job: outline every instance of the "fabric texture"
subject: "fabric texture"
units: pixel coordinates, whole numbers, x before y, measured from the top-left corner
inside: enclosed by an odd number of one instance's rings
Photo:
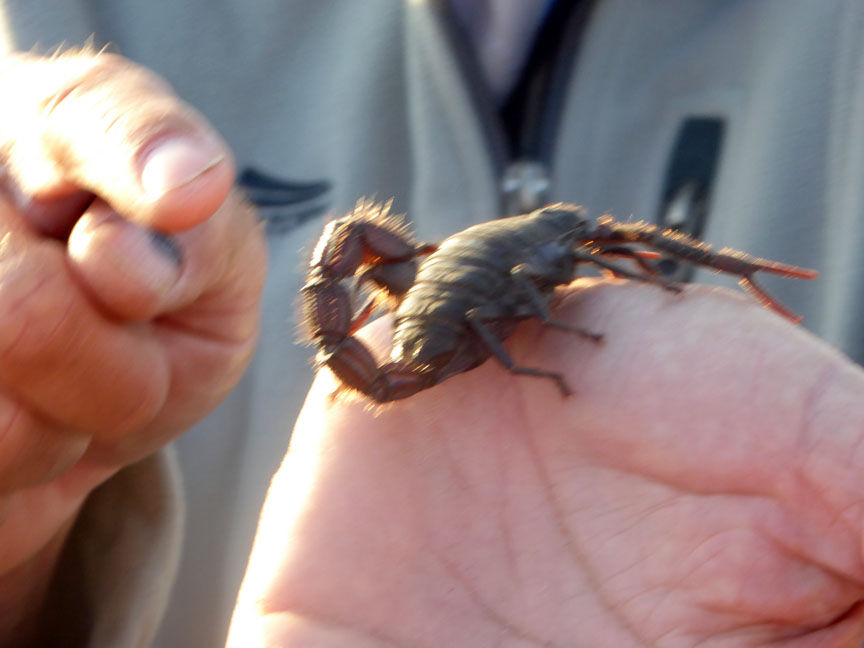
[[[177,571],[184,514],[179,471],[173,451],[169,449],[124,469],[92,493],[81,512],[71,533],[52,584],[51,609],[56,611],[45,619],[39,645],[99,648],[104,647],[149,646],[160,626]]]

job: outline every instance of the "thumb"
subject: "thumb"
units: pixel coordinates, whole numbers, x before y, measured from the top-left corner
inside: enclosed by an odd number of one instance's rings
[[[160,230],[183,230],[208,218],[224,200],[233,184],[234,168],[228,147],[201,115],[176,97],[166,82],[153,73],[116,55],[80,52],[47,59],[29,55],[12,55],[0,62],[0,88],[6,88],[0,109],[0,146],[8,172],[25,194],[42,198],[64,196],[83,189],[102,198],[125,217]]]

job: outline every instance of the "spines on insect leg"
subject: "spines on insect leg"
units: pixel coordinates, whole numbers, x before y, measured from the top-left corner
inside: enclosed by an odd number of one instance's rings
[[[790,278],[810,280],[816,279],[820,273],[815,270],[769,260],[750,256],[730,248],[723,248],[716,254],[740,258],[750,265],[754,267],[756,271],[763,271],[768,273]]]
[[[811,280],[819,276],[817,271],[750,256],[742,252],[727,248],[717,251],[712,250],[710,245],[674,230],[662,230],[654,225],[642,222],[634,223],[619,223],[607,215],[598,219],[591,243],[599,247],[625,243],[641,244],[664,252],[687,262],[741,277],[739,286],[762,303],[795,323],[802,319],[773,297],[754,281],[753,277],[758,271],[790,278]]]
[[[318,345],[325,345],[334,344],[338,342],[351,332],[354,318],[350,296],[344,286],[339,283],[324,279],[313,279],[308,281],[301,291],[303,316],[307,337]]]
[[[351,213],[345,219],[357,223],[368,223],[386,230],[392,234],[406,240],[411,240],[413,236],[405,214],[393,214],[392,209],[393,199],[381,202],[376,202],[372,199],[360,198]]]
[[[361,199],[347,216],[336,219],[327,224],[314,250],[310,263],[310,273],[334,280],[351,279],[374,264],[409,261],[419,254],[427,253],[428,246],[415,244],[403,218],[390,215],[391,202],[377,203]]]
[[[751,276],[742,276],[738,283],[740,287],[763,305],[773,310],[787,319],[796,324],[800,323],[803,318],[792,311],[757,284]]]

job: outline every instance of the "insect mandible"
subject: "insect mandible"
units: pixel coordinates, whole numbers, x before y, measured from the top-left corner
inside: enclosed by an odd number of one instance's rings
[[[316,363],[328,367],[344,385],[379,403],[405,398],[479,365],[492,355],[513,374],[541,377],[553,381],[564,396],[572,392],[562,374],[554,371],[516,364],[503,345],[521,319],[539,318],[543,323],[599,342],[603,336],[552,319],[549,304],[555,288],[575,280],[579,264],[592,264],[620,277],[657,284],[669,290],[680,290],[678,285],[663,278],[651,262],[661,253],[697,265],[740,276],[740,285],[764,304],[793,320],[795,316],[754,282],[753,274],[764,272],[792,278],[814,279],[815,271],[753,257],[733,250],[712,251],[705,243],[649,224],[619,222],[608,216],[590,220],[578,205],[554,204],[525,215],[478,224],[453,235],[436,245],[415,242],[400,219],[389,215],[389,205],[360,201],[351,215],[329,222],[315,249],[302,291],[304,320],[313,344],[318,348]],[[370,285],[396,302],[393,344],[390,361],[381,364],[354,334],[376,308],[375,294],[355,310],[353,298],[364,285]],[[634,261],[636,271],[615,261],[622,258]]]

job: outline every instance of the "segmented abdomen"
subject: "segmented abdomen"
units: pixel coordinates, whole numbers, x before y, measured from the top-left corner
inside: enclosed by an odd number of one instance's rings
[[[414,283],[396,311],[396,329],[394,335],[394,358],[417,364],[425,364],[435,357],[465,343],[468,310],[494,302],[502,318],[508,317],[507,306],[513,287],[510,274],[512,268],[523,260],[530,251],[550,234],[547,227],[539,231],[519,218],[495,221],[470,228],[445,240],[438,249],[421,263]]]

